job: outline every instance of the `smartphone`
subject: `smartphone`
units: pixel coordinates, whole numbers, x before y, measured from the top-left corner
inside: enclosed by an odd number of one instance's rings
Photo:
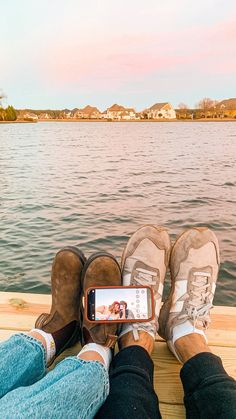
[[[96,287],[88,289],[85,298],[85,312],[88,321],[99,323],[121,322],[146,322],[152,320],[154,317],[154,305],[153,292],[151,288],[147,286],[123,286],[121,287]]]

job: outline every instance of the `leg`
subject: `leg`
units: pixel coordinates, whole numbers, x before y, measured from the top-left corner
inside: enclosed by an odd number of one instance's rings
[[[99,408],[105,400],[108,394],[109,388],[109,384],[107,368],[100,361],[86,361],[80,358],[74,357],[69,357],[61,362],[50,372],[42,379],[33,385],[26,387],[20,387],[10,392],[3,397],[0,402],[0,417],[15,419],[30,418],[28,417],[39,418],[45,417],[58,419],[61,418],[84,418],[88,419],[93,418]]]
[[[226,419],[235,419],[236,415],[236,381],[227,374],[223,367],[221,359],[213,354],[209,351],[201,352],[201,350],[205,344],[202,337],[193,335],[188,335],[188,341],[184,342],[186,337],[181,338],[176,342],[176,346],[179,353],[184,356],[186,360],[180,374],[185,394],[184,401],[186,409],[186,416],[190,419],[213,419],[217,418]],[[196,353],[199,346],[199,353],[193,356],[187,360],[187,348],[189,343],[194,345]],[[185,349],[182,352],[180,346]],[[198,341],[202,339],[202,343]]]
[[[112,362],[110,370],[110,392],[108,397],[96,416],[96,419],[108,418],[113,419],[128,418],[130,419],[161,418],[159,407],[158,399],[153,386],[153,375],[154,367],[150,356],[153,346],[153,339],[147,332],[139,332],[140,339],[137,343],[133,338],[132,332],[128,333],[121,338],[121,350],[115,357]]]
[[[169,259],[170,247],[170,241],[168,233],[162,228],[151,225],[147,225],[136,231],[129,240],[123,253],[121,262],[122,268],[122,275],[123,285],[148,285],[153,288],[155,301],[155,319],[150,322],[144,323],[125,323],[122,328],[119,338],[119,346],[121,350],[113,360],[110,375],[110,393],[104,405],[100,410],[97,416],[99,419],[105,417],[113,419],[127,418],[131,419],[160,418],[159,404],[158,399],[153,386],[153,363],[150,357],[154,346],[154,341],[158,325],[158,319],[160,308],[163,288],[163,284]]]
[[[79,309],[80,299],[79,300],[80,284],[79,280],[85,259],[82,253],[76,247],[67,247],[58,252],[53,262],[51,278],[52,280],[52,305],[50,314],[43,314],[37,319],[36,324],[38,328],[43,329],[27,334],[17,334],[4,343],[0,344],[0,357],[1,361],[0,382],[0,398],[10,391],[20,386],[29,386],[44,376],[47,362],[52,361],[53,356],[58,354],[67,347],[72,345],[79,338],[80,330],[77,323],[80,321]],[[46,350],[47,344],[54,344],[50,355]],[[46,343],[44,337],[39,333],[53,333],[53,337],[49,334]]]
[[[24,334],[16,334],[6,341],[0,344],[0,357],[1,361],[0,378],[0,398],[10,391],[20,386],[28,386],[39,380],[45,375],[46,369],[46,354],[45,349],[41,342],[31,336]]]
[[[181,363],[185,364],[180,372],[185,394],[184,400],[188,419],[213,419],[217,418],[226,419],[234,419],[236,415],[236,383],[225,371],[219,358],[211,353],[204,331],[210,322],[209,312],[212,305],[219,266],[219,248],[216,236],[207,228],[202,227],[188,230],[179,237],[173,247],[171,255],[170,265],[172,282],[170,295],[162,308],[160,315],[160,335],[165,338],[170,349]]]

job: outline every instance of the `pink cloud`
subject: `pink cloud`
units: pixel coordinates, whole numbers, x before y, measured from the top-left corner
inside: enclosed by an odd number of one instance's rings
[[[88,83],[95,86],[99,83],[108,88],[112,86],[117,87],[134,78],[141,78],[160,73],[192,72],[225,73],[232,72],[236,67],[235,48],[236,30],[235,19],[231,17],[231,21],[226,21],[211,27],[201,27],[197,26],[176,32],[148,33],[144,35],[123,34],[118,36],[114,35],[104,39],[104,35],[93,39],[89,37],[78,40],[74,38],[48,48],[48,53],[40,65],[45,78],[54,83],[79,84]]]

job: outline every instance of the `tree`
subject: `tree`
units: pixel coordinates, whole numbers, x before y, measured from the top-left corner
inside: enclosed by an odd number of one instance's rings
[[[187,107],[189,106],[184,103],[180,103],[178,106],[179,112],[177,112],[177,114],[180,119],[184,119],[189,117],[188,112],[189,108]]]
[[[10,121],[15,121],[17,119],[17,115],[15,110],[13,106],[8,106],[6,110],[5,108],[5,120]]]
[[[196,106],[196,108],[202,111],[202,116],[207,117],[211,117],[215,116],[216,112],[216,106],[218,102],[209,98],[203,98]]]
[[[182,110],[186,110],[190,108],[187,107],[189,106],[184,103],[180,103],[178,106],[178,109]]]
[[[6,96],[1,88],[0,89],[0,108],[2,104],[2,101],[5,97],[6,99]]]
[[[215,100],[213,100],[209,98],[204,98],[200,101],[199,102],[196,107],[199,109],[204,110],[202,111],[207,111],[213,109],[214,109],[214,108],[218,102]]]

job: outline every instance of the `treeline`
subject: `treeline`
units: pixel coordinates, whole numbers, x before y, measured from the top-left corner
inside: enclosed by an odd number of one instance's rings
[[[199,101],[193,109],[189,108],[187,104],[181,102],[178,106],[178,109],[176,109],[176,115],[177,119],[192,119],[213,118],[211,119],[218,118],[236,118],[236,99],[228,99],[220,101],[221,102],[208,98],[204,98]]]
[[[16,110],[17,113],[20,118],[22,114],[27,113],[32,113],[38,116],[38,117],[43,114],[47,114],[53,119],[59,119],[63,113],[65,111],[59,110],[55,110],[45,109],[41,110],[26,108],[28,109],[20,110]]]
[[[13,106],[8,106],[8,107],[4,109],[5,108],[0,107],[0,121],[15,121],[17,118],[17,113]]]

